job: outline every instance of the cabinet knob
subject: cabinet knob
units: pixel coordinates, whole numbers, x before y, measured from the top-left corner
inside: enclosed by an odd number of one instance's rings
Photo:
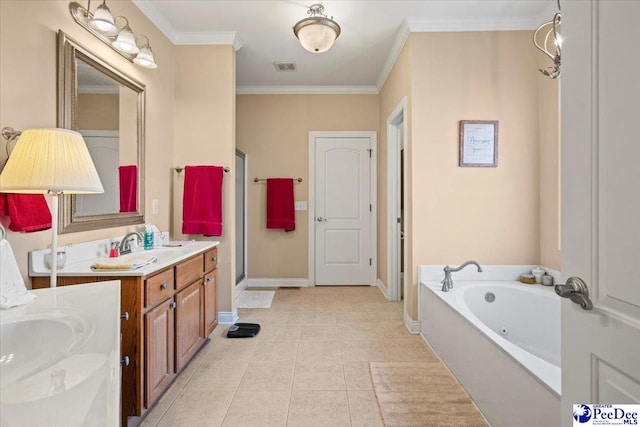
[[[168,286],[167,283],[163,283],[162,285],[161,283],[161,288],[163,289],[167,289]]]
[[[217,257],[212,257],[211,260],[212,262],[216,262],[217,261]]]
[[[129,319],[129,314],[130,313],[126,312],[120,316],[123,320],[128,321]]]
[[[129,356],[125,356],[121,362],[124,366],[129,366],[130,362],[130,360]]]
[[[171,308],[174,309],[177,307],[177,303],[176,302],[172,302],[171,304]]]

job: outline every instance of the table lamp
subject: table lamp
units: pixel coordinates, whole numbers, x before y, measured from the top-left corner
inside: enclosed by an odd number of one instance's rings
[[[65,129],[32,129],[21,132],[18,140],[0,176],[0,192],[27,194],[48,194],[52,196],[51,210],[52,214],[51,266],[50,287],[56,287],[57,261],[58,196],[62,194],[82,194],[103,193],[104,189],[83,138],[80,133]]]

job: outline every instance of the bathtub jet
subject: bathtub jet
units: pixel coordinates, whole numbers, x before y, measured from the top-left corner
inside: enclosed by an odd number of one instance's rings
[[[453,282],[451,276],[451,272],[457,272],[469,265],[476,265],[478,273],[483,271],[480,265],[475,261],[471,260],[465,262],[457,268],[453,268],[447,265],[444,269],[445,276],[441,283],[443,285],[441,290],[444,292],[450,291],[453,287]]]

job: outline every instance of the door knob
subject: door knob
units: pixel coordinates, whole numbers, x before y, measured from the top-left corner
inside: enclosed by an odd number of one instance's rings
[[[555,285],[554,289],[557,295],[564,298],[568,298],[573,302],[580,305],[583,310],[592,310],[593,306],[592,302],[589,298],[589,292],[586,284],[580,277],[570,277],[565,284]]]
[[[328,220],[325,218],[321,217],[317,217],[317,221],[320,222],[325,222]]]

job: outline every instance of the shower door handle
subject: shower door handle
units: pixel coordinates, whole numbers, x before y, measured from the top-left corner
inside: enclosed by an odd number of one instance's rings
[[[564,298],[568,298],[573,302],[580,305],[583,310],[592,310],[593,306],[592,302],[589,298],[589,291],[585,282],[580,277],[570,277],[564,285],[563,284],[555,285],[554,289],[557,295]]]

